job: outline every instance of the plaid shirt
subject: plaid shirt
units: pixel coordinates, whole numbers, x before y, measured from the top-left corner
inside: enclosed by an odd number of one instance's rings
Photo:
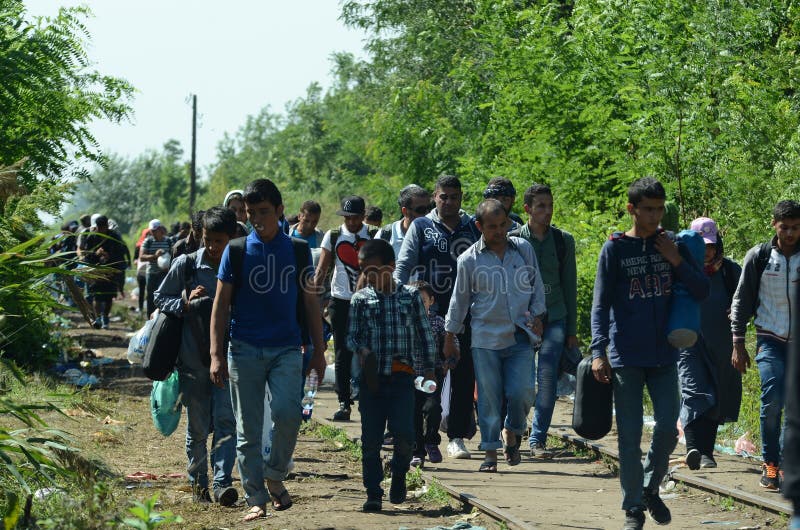
[[[392,361],[398,361],[413,367],[417,375],[423,375],[425,371],[434,371],[437,348],[431,325],[418,290],[398,285],[394,293],[387,295],[376,292],[373,287],[369,286],[356,292],[351,299],[347,345],[353,352],[357,352],[362,348],[366,348],[375,353],[380,375],[390,376],[392,372]]]

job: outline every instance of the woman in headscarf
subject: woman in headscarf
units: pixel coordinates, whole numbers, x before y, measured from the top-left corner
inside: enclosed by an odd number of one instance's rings
[[[741,374],[731,365],[732,338],[729,315],[732,298],[738,284],[741,268],[736,262],[724,257],[722,240],[715,221],[707,217],[699,217],[692,222],[691,229],[699,233],[705,242],[704,270],[711,283],[710,295],[700,303],[701,314],[700,333],[694,346],[681,350],[678,364],[682,399],[680,417],[684,430],[687,449],[686,462],[689,469],[710,468],[716,467],[713,451],[719,425],[737,420],[741,402],[742,392]]]

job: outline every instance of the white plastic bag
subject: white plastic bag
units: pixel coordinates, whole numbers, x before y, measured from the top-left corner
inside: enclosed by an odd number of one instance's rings
[[[449,369],[445,376],[442,386],[441,397],[442,417],[439,428],[440,432],[447,432],[447,423],[449,414],[451,393],[451,372]]]
[[[155,319],[151,319],[144,323],[143,327],[136,332],[130,339],[127,354],[127,358],[130,364],[142,364],[144,356],[144,352],[151,335],[151,330]]]

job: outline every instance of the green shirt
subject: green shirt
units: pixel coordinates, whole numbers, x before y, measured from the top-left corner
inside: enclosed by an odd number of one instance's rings
[[[536,254],[541,275],[545,290],[547,313],[548,322],[554,322],[565,318],[566,323],[566,336],[574,336],[577,332],[577,279],[575,249],[575,242],[573,236],[566,231],[562,230],[565,247],[563,273],[559,275],[559,262],[552,230],[548,229],[543,240],[539,240],[531,232],[530,227],[527,223],[520,229],[520,236],[530,242]]]

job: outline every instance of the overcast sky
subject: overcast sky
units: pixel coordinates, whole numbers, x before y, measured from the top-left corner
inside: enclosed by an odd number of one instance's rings
[[[331,53],[345,50],[363,58],[363,33],[345,28],[339,20],[340,9],[339,0],[229,0],[224,2],[205,0],[139,0],[135,2],[116,0],[24,0],[29,15],[55,15],[59,6],[89,5],[94,15],[86,23],[91,39],[88,52],[96,70],[128,80],[137,90],[133,103],[134,115],[131,122],[118,125],[97,122],[92,129],[104,150],[134,157],[148,148],[159,148],[169,138],[178,138],[189,157],[191,129],[190,93],[198,95],[198,173],[207,174],[206,167],[214,161],[217,143],[225,132],[234,133],[244,122],[246,117],[269,105],[273,111],[283,111],[285,104],[303,95],[310,82],[317,81],[325,87],[330,85]]]

